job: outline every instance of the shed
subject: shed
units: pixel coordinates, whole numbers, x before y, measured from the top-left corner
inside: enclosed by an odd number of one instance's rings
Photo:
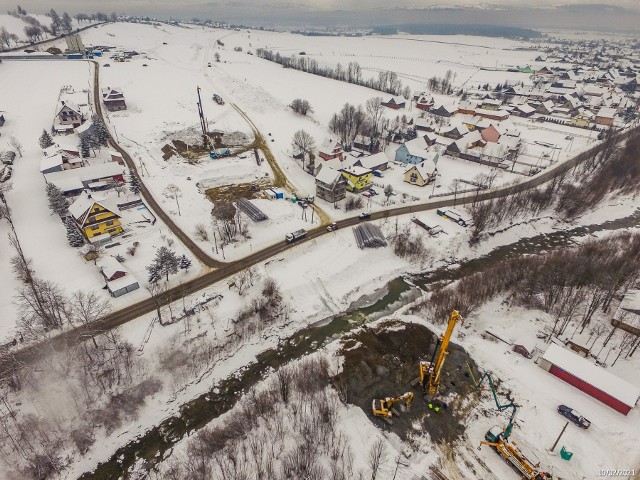
[[[283,199],[284,197],[284,192],[281,190],[277,188],[272,188],[271,190],[274,194],[276,199]]]
[[[539,361],[538,365],[555,376],[586,393],[626,416],[635,406],[640,396],[640,388],[616,376],[575,353],[556,344],[551,344]]]

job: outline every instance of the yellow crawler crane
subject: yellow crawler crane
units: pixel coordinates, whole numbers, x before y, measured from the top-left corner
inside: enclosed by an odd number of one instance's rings
[[[387,397],[383,399],[374,399],[372,402],[372,411],[375,416],[383,417],[386,422],[391,424],[391,418],[394,414],[392,410],[393,405],[400,402],[404,402],[406,409],[409,409],[412,403],[414,396],[413,392],[407,392],[399,396],[393,397]]]
[[[426,361],[420,361],[419,368],[419,373],[420,385],[422,386],[424,393],[433,396],[437,393],[438,386],[440,382],[442,369],[447,355],[449,342],[455,326],[458,321],[464,321],[457,310],[453,310],[450,315],[446,331],[439,339],[430,362]]]
[[[530,480],[560,480],[555,476],[546,472],[540,471],[538,465],[533,465],[516,447],[514,443],[510,443],[502,438],[503,430],[496,426],[489,430],[485,436],[485,440],[480,443],[491,447],[521,475],[523,479]]]

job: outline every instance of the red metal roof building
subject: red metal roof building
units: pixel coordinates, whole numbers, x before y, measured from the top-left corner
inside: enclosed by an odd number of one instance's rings
[[[634,408],[640,397],[640,388],[628,382],[597,366],[590,361],[556,344],[551,344],[547,350],[538,362],[539,366],[564,381],[579,389],[626,416]]]

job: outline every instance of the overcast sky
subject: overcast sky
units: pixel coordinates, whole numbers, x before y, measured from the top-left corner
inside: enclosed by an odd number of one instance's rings
[[[471,0],[262,0],[18,0],[23,8],[40,14],[51,8],[72,13],[101,11],[153,16],[187,18],[195,16],[238,23],[285,26],[304,25],[368,25],[433,22],[456,23],[510,24],[521,26],[556,28],[560,27],[638,29],[640,24],[640,0],[495,0],[484,3]],[[1,10],[15,9],[16,3],[12,0],[0,0]],[[446,10],[456,6],[467,7],[461,10]]]

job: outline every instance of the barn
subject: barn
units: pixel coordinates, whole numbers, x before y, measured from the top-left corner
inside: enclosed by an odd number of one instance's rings
[[[633,385],[623,380],[586,359],[556,344],[551,344],[547,350],[538,362],[539,366],[555,376],[577,388],[626,416],[634,408],[640,396],[640,388]]]

